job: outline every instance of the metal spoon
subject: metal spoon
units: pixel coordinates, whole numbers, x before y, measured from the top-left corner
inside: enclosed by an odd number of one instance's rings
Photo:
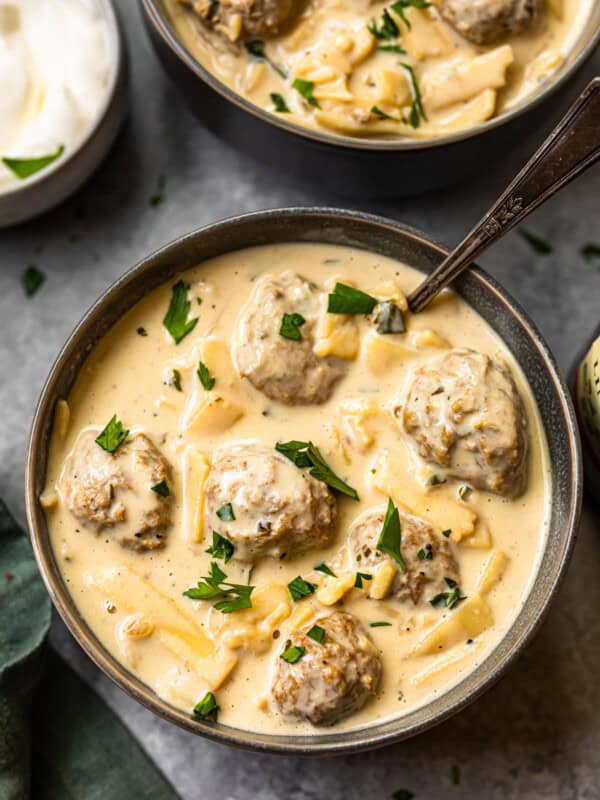
[[[492,207],[449,255],[417,288],[407,299],[412,312],[422,311],[434,297],[474,261],[480,254],[570,181],[595,163],[600,157],[600,77],[596,77],[588,85],[548,137]]]

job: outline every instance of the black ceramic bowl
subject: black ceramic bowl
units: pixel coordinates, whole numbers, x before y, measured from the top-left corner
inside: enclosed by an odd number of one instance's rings
[[[51,546],[45,515],[38,499],[45,485],[50,438],[56,401],[68,396],[90,352],[117,321],[141,299],[175,275],[207,259],[253,245],[298,241],[346,244],[397,259],[427,273],[439,263],[447,252],[417,232],[394,222],[364,214],[327,209],[284,209],[254,213],[216,223],[179,239],[147,257],[117,280],[83,317],[55,361],[42,392],[32,423],[26,469],[26,500],[30,535],[41,573],[56,608],[83,649],[110,678],[133,697],[168,720],[192,732],[222,742],[262,751],[323,755],[369,749],[412,736],[455,714],[491,686],[520,654],[542,620],[564,575],[575,539],[581,500],[581,460],[577,429],[569,394],[547,345],[524,312],[495,281],[478,269],[470,269],[454,286],[459,293],[501,337],[525,373],[537,403],[548,442],[552,482],[552,505],[548,533],[538,571],[516,619],[489,655],[459,683],[425,705],[405,715],[356,730],[298,736],[258,734],[195,719],[161,699],[109,653],[83,619],[62,577]]]
[[[560,67],[542,84],[538,93],[514,109],[468,131],[425,141],[387,141],[365,140],[311,130],[285,120],[285,115],[276,115],[260,108],[234,92],[200,64],[182,43],[173,25],[164,0],[140,0],[144,21],[160,60],[194,112],[217,136],[236,148],[282,172],[342,196],[379,197],[403,197],[429,191],[457,181],[486,167],[546,121],[556,103],[556,91],[568,81],[591,54],[600,39],[600,0],[595,0],[589,19],[576,43]]]

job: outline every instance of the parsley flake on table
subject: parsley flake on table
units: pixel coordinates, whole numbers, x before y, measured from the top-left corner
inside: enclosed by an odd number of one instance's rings
[[[275,449],[294,463],[298,468],[309,468],[309,474],[316,479],[325,483],[333,489],[354,499],[359,500],[358,493],[334,473],[325,461],[317,447],[311,442],[304,442],[296,440],[276,444]]]
[[[550,243],[524,228],[519,228],[517,232],[522,239],[527,242],[534,251],[541,255],[547,255],[553,252],[553,248]]]
[[[192,331],[198,322],[198,318],[188,319],[189,312],[191,305],[188,299],[188,293],[189,285],[180,280],[172,287],[172,296],[168,310],[163,320],[163,324],[177,345],[187,335]]]
[[[31,265],[22,273],[21,280],[26,296],[31,298],[38,290],[45,281],[45,276],[38,268],[33,265]]]
[[[98,445],[107,452],[114,453],[125,441],[129,434],[129,430],[125,430],[115,414],[95,440]]]

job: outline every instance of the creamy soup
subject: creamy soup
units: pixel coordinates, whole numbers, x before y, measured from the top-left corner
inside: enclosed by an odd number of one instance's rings
[[[358,137],[425,138],[449,134],[473,127],[513,107],[533,92],[559,66],[574,43],[589,12],[589,0],[433,0],[399,0],[393,4],[366,0],[309,0],[305,3],[286,0],[167,0],[173,23],[184,43],[197,60],[234,91],[285,120],[327,132]]]
[[[530,389],[507,349],[482,319],[452,292],[444,292],[426,311],[411,317],[404,297],[423,277],[410,267],[372,253],[346,247],[303,243],[249,248],[204,262],[143,299],[118,323],[89,356],[69,397],[57,404],[46,488],[42,496],[57,563],[81,614],[103,645],[129,670],[169,703],[196,716],[214,718],[238,728],[274,734],[328,732],[396,717],[432,700],[471,672],[495,647],[517,615],[534,577],[546,535],[550,481],[545,437]]]

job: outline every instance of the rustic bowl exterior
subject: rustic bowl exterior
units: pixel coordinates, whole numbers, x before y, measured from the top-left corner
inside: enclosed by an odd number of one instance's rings
[[[285,242],[317,242],[350,245],[396,259],[429,273],[448,252],[411,228],[375,216],[339,210],[303,208],[259,212],[219,222],[186,235],[144,259],[115,282],[86,313],[55,361],[40,397],[31,428],[26,467],[26,500],[30,536],[42,575],[53,602],[72,634],[95,663],[121,688],[162,717],[194,733],[222,742],[258,751],[321,755],[354,752],[382,746],[414,735],[438,723],[465,707],[493,684],[522,651],[543,618],[565,572],[575,540],[581,501],[582,484],[579,439],[569,393],[551,352],[525,313],[494,280],[478,269],[469,270],[455,285],[456,290],[487,322],[504,341],[526,375],[537,402],[548,441],[553,484],[550,528],[539,570],[529,594],[513,625],[489,656],[471,674],[430,703],[403,716],[358,730],[299,736],[273,736],[242,731],[221,724],[198,721],[163,700],[118,662],[100,643],[78,611],[63,580],[51,546],[45,516],[38,499],[44,487],[55,404],[58,399],[67,397],[86,358],[104,335],[138,301],[182,271],[210,258],[248,246]]]
[[[347,197],[406,197],[430,191],[459,181],[488,167],[530,133],[545,125],[556,113],[556,91],[568,81],[591,54],[600,39],[600,0],[596,0],[590,18],[575,47],[541,91],[514,110],[465,132],[424,141],[383,141],[354,139],[310,130],[254,105],[227,87],[194,59],[177,37],[170,23],[164,0],[140,0],[143,19],[159,59],[192,110],[209,129],[228,144],[283,174],[307,183],[317,182],[323,190]]]

